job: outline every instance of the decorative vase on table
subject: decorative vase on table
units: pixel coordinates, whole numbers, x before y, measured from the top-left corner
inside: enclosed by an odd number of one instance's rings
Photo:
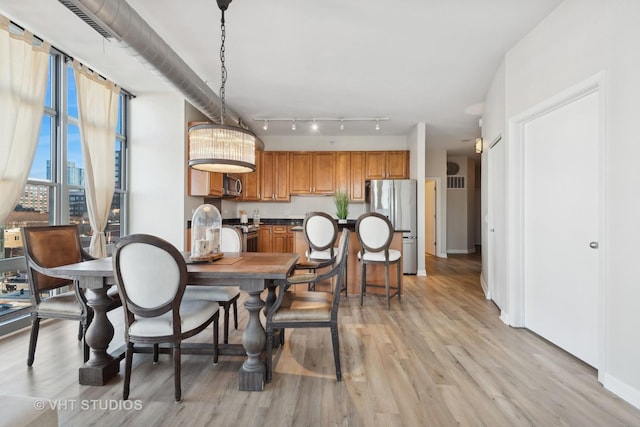
[[[342,224],[347,223],[349,197],[347,193],[341,191],[337,191],[334,196],[334,201],[336,208],[336,214],[338,218],[338,223]]]
[[[191,235],[192,242],[191,249],[191,259],[200,259],[217,255],[220,251],[220,238],[222,223],[222,218],[219,211],[215,206],[208,204],[203,204],[196,209],[192,216]]]

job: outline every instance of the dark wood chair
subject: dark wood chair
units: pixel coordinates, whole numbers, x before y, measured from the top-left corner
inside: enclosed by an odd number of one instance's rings
[[[204,299],[218,302],[224,309],[223,341],[224,345],[228,343],[230,309],[233,309],[234,317],[234,327],[238,330],[238,317],[237,304],[240,294],[240,288],[237,286],[206,286],[188,285],[184,297],[185,300],[192,299]],[[221,252],[242,252],[242,236],[240,232],[237,228],[229,226],[223,226],[221,230],[220,243],[220,248]]]
[[[82,339],[93,316],[93,311],[87,306],[84,292],[69,278],[50,277],[45,274],[45,269],[95,259],[83,249],[81,243],[77,226],[73,225],[60,225],[58,226],[43,226],[23,227],[22,233],[31,301],[31,315],[32,323],[27,365],[32,366],[35,356],[35,351],[39,330],[40,320],[52,318],[76,320],[80,323],[78,335],[78,340]],[[114,299],[108,310],[121,306],[120,301],[116,288],[112,287],[107,293]],[[73,290],[53,295],[49,295],[51,291],[68,288],[72,286]],[[84,343],[84,362],[89,359],[89,347]]]
[[[356,232],[360,247],[357,256],[361,265],[361,282],[360,305],[363,305],[363,300],[367,286],[372,287],[384,287],[385,291],[386,303],[387,310],[390,310],[390,299],[396,295],[400,301],[401,296],[402,280],[402,255],[400,251],[394,249],[390,249],[391,242],[393,238],[394,230],[392,225],[388,218],[378,213],[372,212],[360,215],[356,223]],[[367,266],[372,264],[384,265],[385,271],[385,285],[367,283],[366,274]],[[397,264],[397,280],[395,288],[390,285],[390,265]]]
[[[272,356],[274,335],[277,328],[282,334],[286,328],[316,328],[323,327],[330,328],[331,332],[337,382],[342,379],[339,350],[338,321],[338,313],[340,294],[340,287],[343,282],[346,266],[350,230],[344,229],[341,234],[334,262],[329,271],[323,274],[313,273],[294,274],[285,280],[279,280],[275,282],[277,297],[275,302],[266,314],[266,332],[267,336],[266,353],[267,382],[271,382],[272,372]],[[333,287],[332,292],[312,291],[289,291],[291,285],[313,283],[329,279]]]
[[[157,351],[159,343],[171,343],[173,348],[175,397],[176,402],[181,401],[181,345],[182,341],[199,333],[213,322],[213,360],[217,362],[218,352],[218,330],[219,306],[217,302],[205,300],[183,300],[187,277],[187,268],[183,255],[170,243],[158,237],[142,234],[135,234],[119,239],[113,258],[115,277],[124,311],[126,348],[123,399],[127,401],[129,394],[133,354],[137,350],[134,344],[148,344],[154,346],[154,361],[157,356]]]

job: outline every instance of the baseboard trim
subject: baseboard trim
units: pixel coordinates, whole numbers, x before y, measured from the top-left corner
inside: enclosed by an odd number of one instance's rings
[[[480,281],[481,287],[485,295],[486,300],[490,300],[491,298],[490,292],[488,286],[488,285],[485,281],[482,273],[481,271],[480,277]]]
[[[603,376],[603,385],[605,388],[618,396],[637,408],[640,408],[640,390],[631,386],[628,384],[609,374],[605,373]]]

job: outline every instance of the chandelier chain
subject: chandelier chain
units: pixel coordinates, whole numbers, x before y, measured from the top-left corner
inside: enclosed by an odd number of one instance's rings
[[[227,72],[225,64],[225,44],[226,32],[224,14],[224,10],[222,10],[221,27],[221,46],[220,50],[221,70],[221,85],[220,89],[221,109],[221,124],[224,124],[224,117],[226,112],[225,101],[225,87],[227,76]]]

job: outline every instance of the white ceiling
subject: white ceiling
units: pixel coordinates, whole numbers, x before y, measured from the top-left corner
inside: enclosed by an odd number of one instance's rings
[[[345,123],[345,131],[339,130],[338,123],[322,123],[318,134],[327,137],[342,135],[408,135],[417,122],[427,122],[427,145],[448,149],[452,154],[472,153],[473,142],[480,133],[478,122],[486,90],[505,53],[562,0],[328,0],[315,1],[285,0],[234,0],[226,14],[226,62],[228,73],[226,88],[227,105],[243,118],[258,136],[310,135],[309,125],[298,124],[295,134],[289,122],[272,122],[266,132],[255,117],[388,117],[379,131],[374,130],[374,123]],[[172,90],[168,83],[141,64],[122,48],[102,38],[56,0],[0,0],[0,12],[94,69],[136,95]],[[128,2],[217,94],[220,84],[220,13],[215,0],[128,0]]]

